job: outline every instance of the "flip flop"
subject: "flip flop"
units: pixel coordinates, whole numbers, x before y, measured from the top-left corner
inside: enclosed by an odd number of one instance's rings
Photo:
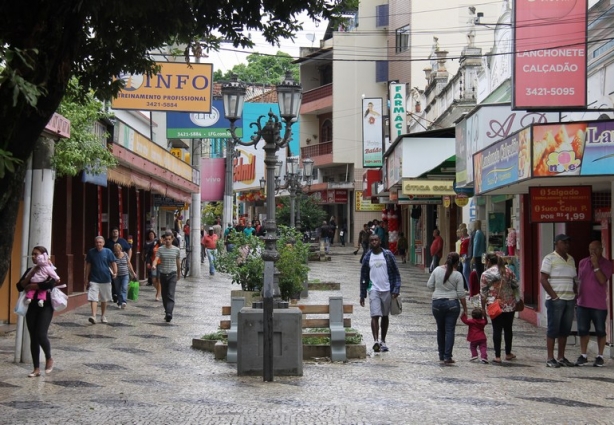
[[[500,360],[496,360],[494,359],[490,362],[493,364],[501,365],[502,363],[502,361]]]
[[[516,355],[512,354],[510,355],[506,355],[506,360],[512,360],[516,358]]]
[[[28,377],[32,378],[34,377],[38,377],[42,374],[39,372],[33,372],[29,374]]]

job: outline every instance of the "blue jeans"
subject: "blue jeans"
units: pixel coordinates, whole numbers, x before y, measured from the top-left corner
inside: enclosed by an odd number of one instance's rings
[[[113,284],[115,291],[117,295],[117,304],[120,305],[127,302],[127,295],[129,280],[129,275],[122,276],[118,276],[113,280]]]
[[[586,336],[590,334],[591,321],[593,322],[595,329],[595,333],[597,337],[604,337],[607,335],[606,330],[606,320],[608,311],[585,307],[577,306],[576,312],[577,320],[577,328],[579,336]]]
[[[205,249],[205,250],[209,264],[209,270],[211,276],[215,273],[214,261],[217,253],[217,249]]]
[[[434,299],[432,302],[432,312],[437,324],[437,338],[439,357],[440,361],[451,359],[454,343],[456,322],[460,314],[460,303],[458,299]]]
[[[545,301],[545,305],[547,310],[547,337],[554,339],[561,337],[566,337],[570,334],[573,322],[575,305],[575,300],[566,300],[558,299],[554,301],[550,299]]]

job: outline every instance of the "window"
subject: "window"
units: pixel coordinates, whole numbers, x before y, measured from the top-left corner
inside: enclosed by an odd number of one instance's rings
[[[409,49],[410,29],[409,25],[407,25],[396,30],[396,39],[395,52],[400,53],[405,51]]]
[[[380,5],[376,6],[376,27],[387,27],[389,24],[389,5],[387,4],[383,4],[385,5]]]
[[[389,62],[386,60],[379,60],[377,61],[376,62],[376,82],[386,82],[390,79],[388,78],[389,72]]]
[[[328,142],[333,140],[333,130],[332,123],[330,119],[326,119],[323,123],[321,127],[321,143]]]

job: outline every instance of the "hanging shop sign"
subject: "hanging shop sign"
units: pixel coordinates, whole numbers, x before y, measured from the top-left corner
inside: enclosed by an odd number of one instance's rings
[[[372,203],[370,198],[363,198],[363,191],[355,191],[355,211],[360,212],[374,212],[372,211],[378,212],[383,210],[383,206],[378,204]]]
[[[513,109],[557,109],[586,108],[587,91],[586,86],[587,59],[586,52],[587,28],[587,8],[588,0],[553,1],[516,0],[514,4],[514,34]]]
[[[224,117],[223,100],[213,100],[210,113],[200,112],[169,112],[166,114],[167,120],[167,138],[171,139],[176,138],[230,138],[231,136],[229,129],[231,127],[230,122]],[[240,138],[243,136],[243,121],[240,117],[235,123],[236,128],[235,135]]]
[[[592,191],[590,186],[563,186],[561,187],[533,187],[529,188],[529,192],[531,209],[531,221],[535,223],[546,223],[592,221],[592,204],[591,199]]]
[[[383,167],[383,144],[384,140],[383,129],[383,103],[382,98],[364,98],[362,101],[362,110],[363,148],[363,168]]]
[[[464,207],[468,205],[469,201],[469,197],[465,194],[457,194],[455,198],[455,202],[457,206],[462,207]]]
[[[406,108],[407,88],[407,84],[390,84],[389,88],[390,110],[389,116],[390,130],[389,129],[390,140],[393,141],[400,136],[407,133],[407,117]]]
[[[185,203],[180,201],[176,201],[175,199],[156,194],[153,195],[154,206],[159,207],[170,207],[178,209],[185,207]]]
[[[125,82],[125,86],[112,101],[112,107],[116,109],[145,110],[210,113],[213,81],[213,64],[194,64],[159,62],[155,64],[161,68],[158,73],[150,76],[125,74],[119,76]]]
[[[320,204],[343,204],[347,203],[348,199],[348,191],[339,189],[332,189],[330,190],[325,190],[313,192],[311,196],[314,201]]]
[[[453,187],[453,181],[449,180],[435,180],[423,179],[417,180],[411,179],[413,180],[403,180],[402,187],[402,193],[406,195],[425,195],[434,196],[455,195]]]

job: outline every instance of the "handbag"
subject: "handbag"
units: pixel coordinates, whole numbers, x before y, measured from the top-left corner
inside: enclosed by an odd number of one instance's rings
[[[521,299],[519,299],[518,301],[517,299],[514,310],[517,312],[520,312],[524,310],[525,306],[524,301]]]
[[[494,319],[499,316],[503,312],[497,298],[495,301],[487,306],[487,312],[490,318]]]
[[[22,291],[19,295],[14,311],[17,315],[24,316],[26,315],[29,306],[25,303],[26,296],[26,292]]]
[[[402,303],[400,297],[396,296],[398,297],[392,299],[391,308],[391,310],[390,314],[393,315],[398,315],[402,313]]]
[[[52,306],[55,311],[60,311],[64,310],[67,306],[68,302],[68,296],[64,292],[59,289],[67,286],[64,284],[52,288],[50,297]]]
[[[137,281],[131,281],[129,282],[127,298],[132,301],[136,301],[138,300],[140,285],[141,284]]]

